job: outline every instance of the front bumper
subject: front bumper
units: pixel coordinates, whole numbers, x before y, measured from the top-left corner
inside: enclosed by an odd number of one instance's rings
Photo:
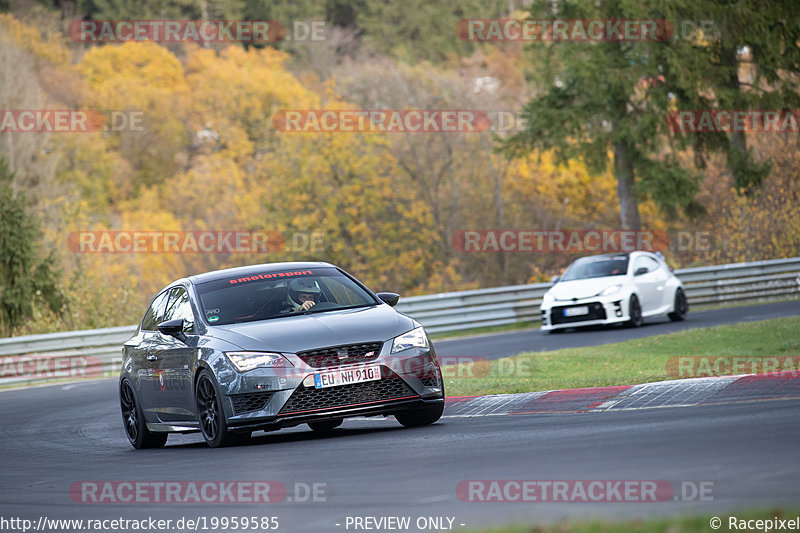
[[[409,399],[402,399],[378,402],[374,405],[353,405],[311,413],[295,413],[290,415],[277,417],[269,417],[255,421],[241,420],[229,420],[229,428],[233,431],[255,431],[259,430],[272,431],[305,423],[354,417],[387,416],[402,411],[416,409],[444,402],[444,398],[434,399],[423,399],[417,397]]]
[[[629,318],[627,298],[621,298],[618,293],[609,297],[596,297],[574,300],[557,300],[548,305],[542,305],[541,310],[542,330],[547,331],[572,327],[615,324],[627,322]],[[588,313],[569,316],[570,310],[585,307]]]
[[[294,364],[294,368],[257,369],[237,375],[221,390],[225,391],[223,401],[228,426],[233,430],[269,430],[292,426],[307,422],[350,417],[388,415],[402,410],[413,409],[444,401],[443,379],[433,349],[412,348],[395,354],[384,353],[391,349],[391,341],[382,346],[379,356],[363,362],[336,366],[312,367],[294,354],[283,354]],[[357,368],[361,366],[380,366],[382,379],[372,381],[315,389],[312,375],[322,372]]]

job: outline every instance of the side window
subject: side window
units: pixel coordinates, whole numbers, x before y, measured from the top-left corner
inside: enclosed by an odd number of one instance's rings
[[[646,256],[642,256],[645,261],[643,265],[647,267],[649,272],[652,272],[659,268],[659,263],[655,260],[653,258]]]
[[[141,330],[146,331],[154,331],[157,329],[156,325],[163,321],[162,319],[164,312],[164,308],[169,291],[164,291],[154,298],[150,306],[144,315],[141,326]]]
[[[651,258],[647,256],[639,256],[635,262],[634,268],[634,272],[640,268],[643,267],[647,268],[648,272],[652,272],[658,268],[659,266],[658,262]]]
[[[184,332],[192,332],[194,324],[194,317],[190,300],[188,293],[183,287],[178,287],[173,289],[164,315],[163,321],[178,319],[184,319]]]

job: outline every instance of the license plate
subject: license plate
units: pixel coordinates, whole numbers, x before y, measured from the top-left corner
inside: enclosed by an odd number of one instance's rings
[[[564,309],[564,316],[567,317],[585,315],[589,313],[589,309],[588,306],[580,306],[578,307],[573,307]]]
[[[349,384],[380,380],[381,376],[380,366],[369,366],[315,374],[314,377],[315,388],[319,389],[324,388]]]

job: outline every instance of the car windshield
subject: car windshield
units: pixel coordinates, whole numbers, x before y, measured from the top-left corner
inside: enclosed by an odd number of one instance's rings
[[[583,258],[579,259],[570,265],[560,281],[566,281],[595,278],[601,277],[626,275],[628,267],[628,256],[606,256],[604,257],[597,257]]]
[[[303,270],[272,271],[268,270],[241,277],[234,277],[197,284],[201,311],[210,325],[222,325],[337,310],[377,305],[375,299],[355,282],[335,268],[323,267]]]

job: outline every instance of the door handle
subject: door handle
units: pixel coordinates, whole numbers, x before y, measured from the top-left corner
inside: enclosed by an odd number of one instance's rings
[[[146,357],[147,361],[153,362],[157,361],[158,357],[156,355],[152,354]]]

